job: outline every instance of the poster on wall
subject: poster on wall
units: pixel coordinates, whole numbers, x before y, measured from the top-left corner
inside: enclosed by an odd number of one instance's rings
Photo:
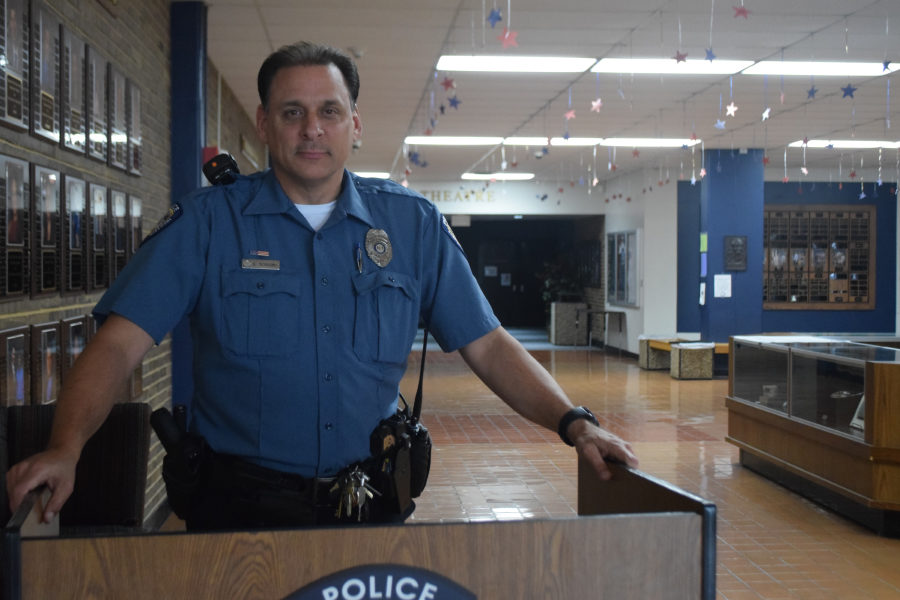
[[[127,123],[128,149],[127,168],[128,172],[134,175],[140,175],[142,168],[142,127],[141,120],[142,116],[141,97],[141,90],[132,80],[128,80],[127,89]]]
[[[31,338],[31,382],[32,404],[50,404],[56,402],[59,394],[61,377],[61,349],[60,322],[32,325]]]
[[[32,31],[33,45],[32,55],[34,92],[31,103],[32,109],[31,121],[33,134],[59,144],[60,137],[60,32],[60,21],[42,4],[35,11]]]
[[[88,156],[106,163],[108,148],[108,109],[107,80],[108,62],[92,47],[88,46],[86,52],[87,101],[88,105],[87,144]]]
[[[61,263],[60,256],[60,239],[61,177],[58,171],[35,165],[34,170],[34,227],[32,254],[33,258],[32,273],[32,295],[36,296],[59,291]]]
[[[62,114],[61,123],[63,147],[82,154],[86,151],[87,123],[86,115],[87,111],[85,88],[86,60],[86,47],[84,41],[68,29],[63,26],[62,31],[62,81],[61,85],[62,97]]]
[[[91,266],[90,289],[102,289],[107,287],[109,282],[108,255],[108,239],[109,223],[107,187],[96,184],[90,184],[90,205],[89,203],[91,229],[90,234],[90,248],[92,260]]]
[[[0,298],[13,298],[29,293],[29,249],[28,242],[30,238],[30,175],[28,162],[0,155],[0,219],[2,219],[2,235],[0,235]]]
[[[108,84],[109,88],[108,108],[109,112],[108,120],[110,133],[108,155],[108,162],[110,166],[125,170],[127,166],[127,149],[128,145],[127,132],[126,77],[115,65],[109,64]]]
[[[29,404],[30,394],[30,331],[28,326],[0,331],[0,364],[2,368],[0,375],[0,406],[13,406]]]
[[[26,0],[0,0],[0,35],[0,98],[0,122],[22,129],[27,129],[29,125],[28,102],[29,80],[29,30]]]
[[[63,242],[64,258],[63,293],[79,293],[87,290],[88,278],[88,256],[86,194],[86,184],[82,179],[66,175],[65,180]]]

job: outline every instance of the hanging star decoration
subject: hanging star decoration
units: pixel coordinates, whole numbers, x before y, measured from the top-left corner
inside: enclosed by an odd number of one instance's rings
[[[683,53],[679,51],[681,50],[676,50],[675,54],[672,58],[676,60],[676,63],[685,62],[688,55],[688,53]]]
[[[806,166],[802,166],[804,167],[801,167],[801,173],[804,175],[808,175],[809,172],[807,167]]]
[[[851,170],[849,177],[852,179],[854,179],[856,176],[857,175],[855,170]]]
[[[707,173],[705,168],[701,167],[699,174],[700,178],[703,179],[706,175]]]
[[[575,112],[577,112],[573,109],[569,109],[564,115],[564,116],[567,121],[576,118],[575,116]]]
[[[789,181],[789,177],[785,176],[782,178],[782,182],[784,183],[788,183]]]
[[[763,112],[762,114],[761,121],[765,121],[769,119],[770,117],[771,108],[767,107]]]
[[[847,87],[840,88],[843,93],[843,98],[849,97],[854,99],[854,93],[859,88],[853,86],[848,83]]]
[[[454,95],[454,96],[448,99],[448,102],[452,108],[458,110],[458,108],[461,103],[457,96]]]
[[[726,106],[726,116],[730,116],[734,117],[737,109],[738,109],[738,106],[734,104],[733,100],[729,105]]]
[[[810,99],[815,99],[815,96],[818,91],[816,87],[814,85],[808,90],[807,91],[807,98]]]
[[[886,61],[883,61],[883,72],[889,70],[889,67],[892,61],[888,60],[884,60]]]
[[[749,12],[744,6],[734,6],[734,18],[742,17],[746,19],[748,18]]]
[[[549,147],[545,146],[546,147],[542,147],[540,152],[541,152],[542,155],[548,155],[550,152]]]
[[[763,165],[766,166],[769,164],[770,160],[771,159],[767,156],[764,156],[762,160]]]
[[[637,149],[633,149],[632,154],[632,155],[634,158],[638,158],[640,155],[640,151]]]
[[[565,131],[563,135],[563,139],[567,140],[570,139],[570,133],[567,131]]]
[[[705,59],[711,62],[716,58],[716,56],[713,51],[712,48],[707,48],[705,51],[706,55]]]
[[[602,106],[602,101],[599,97],[594,100],[591,101],[591,112],[595,112],[599,113]]]
[[[450,90],[450,89],[454,89],[456,86],[454,79],[447,77],[446,76],[440,84],[446,92]]]
[[[433,129],[429,128],[428,128],[424,131],[424,135],[429,136],[431,136],[433,133]]]
[[[726,125],[724,120],[717,120],[715,124],[715,128],[717,129],[724,130]]]
[[[495,8],[491,10],[491,11],[487,19],[490,23],[492,29],[495,28],[496,24],[502,20],[501,12]]]
[[[516,39],[518,32],[514,31],[504,28],[503,33],[496,38],[501,42],[504,49],[508,48],[510,46],[519,47]]]

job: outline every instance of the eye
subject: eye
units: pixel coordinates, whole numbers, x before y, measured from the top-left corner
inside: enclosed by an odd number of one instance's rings
[[[300,118],[302,114],[301,110],[297,108],[290,108],[284,110],[282,114],[283,118],[288,121],[296,120]]]

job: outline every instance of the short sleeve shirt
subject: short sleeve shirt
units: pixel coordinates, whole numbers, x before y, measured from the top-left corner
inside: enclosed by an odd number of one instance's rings
[[[151,234],[95,308],[99,320],[114,312],[136,323],[158,342],[186,315],[190,318],[194,359],[194,392],[191,408],[191,430],[201,434],[219,452],[241,456],[263,465],[308,476],[328,476],[369,455],[369,437],[379,421],[395,411],[399,386],[421,315],[444,351],[454,351],[500,326],[445,218],[425,198],[390,181],[360,178],[346,172],[334,212],[318,233],[312,229],[283,191],[272,172],[266,171],[220,186],[200,190],[173,207],[166,224]]]

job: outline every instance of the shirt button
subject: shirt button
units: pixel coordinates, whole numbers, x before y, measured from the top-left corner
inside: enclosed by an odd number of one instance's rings
[[[328,422],[329,423],[325,423],[324,428],[329,431],[331,431],[333,428],[334,427],[332,423]]]
[[[256,285],[258,289],[264,289],[265,287],[265,283],[263,282],[258,282],[257,285]]]
[[[328,284],[328,278],[323,276],[320,281],[322,286],[327,286]]]
[[[324,376],[325,381],[329,381],[329,382],[333,380],[333,375],[330,373],[326,373]]]
[[[328,334],[326,333],[330,333],[331,329],[331,326],[329,325],[324,325],[322,328],[322,332]]]

